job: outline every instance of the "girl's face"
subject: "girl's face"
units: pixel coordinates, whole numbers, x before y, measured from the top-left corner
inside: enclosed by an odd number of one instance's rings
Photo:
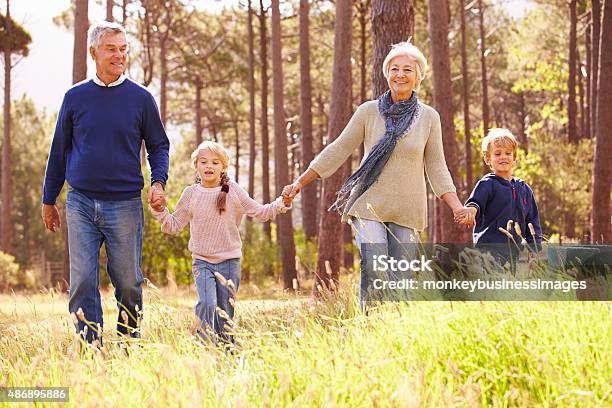
[[[196,170],[201,180],[201,185],[205,187],[219,187],[221,180],[221,173],[225,171],[226,169],[220,157],[211,151],[207,149],[199,152],[196,163]]]

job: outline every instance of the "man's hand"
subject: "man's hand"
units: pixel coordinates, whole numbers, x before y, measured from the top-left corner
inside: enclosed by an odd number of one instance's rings
[[[56,205],[42,204],[42,218],[45,225],[45,228],[53,232],[60,228],[61,224],[59,213]]]
[[[161,183],[156,182],[149,188],[148,195],[148,202],[154,210],[160,212],[164,210],[166,203],[165,192]]]

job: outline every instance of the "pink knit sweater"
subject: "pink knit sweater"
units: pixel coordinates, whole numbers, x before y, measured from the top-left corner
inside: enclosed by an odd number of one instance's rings
[[[153,215],[161,224],[161,231],[170,234],[177,234],[184,228],[186,224],[190,222],[190,238],[188,246],[194,258],[205,260],[212,263],[219,263],[227,259],[240,258],[242,254],[242,243],[239,232],[239,227],[244,214],[263,222],[274,218],[277,214],[286,212],[291,207],[284,207],[281,196],[270,204],[262,205],[253,200],[244,189],[234,182],[230,180],[226,208],[221,216],[216,207],[217,198],[221,187],[206,188],[198,184],[191,185],[185,188],[172,215],[166,207],[162,212],[157,212],[148,206]]]

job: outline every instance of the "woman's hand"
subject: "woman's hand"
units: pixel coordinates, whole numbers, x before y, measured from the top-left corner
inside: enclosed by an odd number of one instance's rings
[[[294,183],[284,186],[282,192],[283,201],[290,204],[298,193],[301,191],[302,187],[303,187],[301,183],[298,178]]]
[[[293,198],[291,198],[289,194],[290,190],[288,190],[286,189],[291,187],[291,185],[288,185],[284,187],[281,195],[283,204],[286,207],[291,207],[292,205]]]
[[[475,223],[475,219],[477,212],[477,208],[469,206],[471,207],[463,207],[458,209],[453,213],[454,217],[454,222],[459,224],[464,225],[468,228],[472,227]]]
[[[314,170],[309,168],[302,174],[291,184],[284,186],[282,192],[283,199],[291,200],[292,202],[295,197],[301,190],[305,186],[320,177]]]

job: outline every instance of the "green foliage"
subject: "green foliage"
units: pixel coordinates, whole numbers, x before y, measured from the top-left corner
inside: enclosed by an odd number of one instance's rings
[[[161,285],[168,283],[168,271],[172,270],[176,284],[188,284],[193,282],[191,271],[191,254],[188,249],[189,235],[189,229],[188,227],[176,235],[170,235],[162,233],[159,224],[148,210],[145,208],[145,218],[143,244],[143,248],[142,267],[144,275],[156,284]],[[178,199],[170,197],[169,208],[173,209]],[[146,193],[143,192],[143,202],[146,202]]]
[[[19,265],[15,262],[15,258],[9,254],[0,251],[0,282],[2,282],[2,289],[6,290],[7,288],[12,287],[19,285],[20,281]]]
[[[307,240],[303,228],[299,227],[294,229],[294,239],[296,247],[296,255],[300,261],[300,266],[308,276],[312,276],[316,270],[317,262],[317,244],[316,240]]]
[[[41,205],[42,185],[44,177],[46,162],[54,127],[55,117],[51,117],[44,111],[38,111],[31,100],[24,98],[13,102],[12,115],[11,165],[12,169],[12,203],[13,241],[14,255],[18,263],[24,267],[38,262],[38,256],[44,253],[47,260],[52,261],[62,261],[64,252],[62,232],[51,233],[45,230],[41,217]],[[63,194],[57,201],[61,208],[65,199],[65,187]]]
[[[518,167],[514,174],[525,179],[533,189],[539,208],[543,233],[545,237],[564,230],[563,226],[564,214],[572,211],[575,215],[578,237],[588,237],[590,228],[591,194],[591,181],[593,146],[593,139],[582,139],[578,145],[560,142],[558,137],[541,131],[533,129],[533,136],[528,155],[523,150],[519,150],[518,159]]]
[[[281,266],[281,262],[278,245],[266,237],[259,225],[253,223],[250,228],[249,236],[243,236],[243,255],[241,259],[241,269],[249,271],[250,281],[256,284],[261,284],[269,271],[271,271],[273,276],[278,276]],[[272,223],[272,236],[275,236],[275,225]]]
[[[0,15],[0,51],[4,51],[8,44],[11,54],[18,54],[26,57],[29,53],[29,45],[32,41],[31,35],[20,25],[11,18],[10,17],[9,24],[7,24],[7,17],[3,15]],[[10,26],[10,38],[8,37],[7,26]]]
[[[5,291],[12,290],[35,289],[38,285],[38,280],[36,274],[30,269],[22,270],[15,261],[15,257],[9,254],[0,251],[0,292]]]

